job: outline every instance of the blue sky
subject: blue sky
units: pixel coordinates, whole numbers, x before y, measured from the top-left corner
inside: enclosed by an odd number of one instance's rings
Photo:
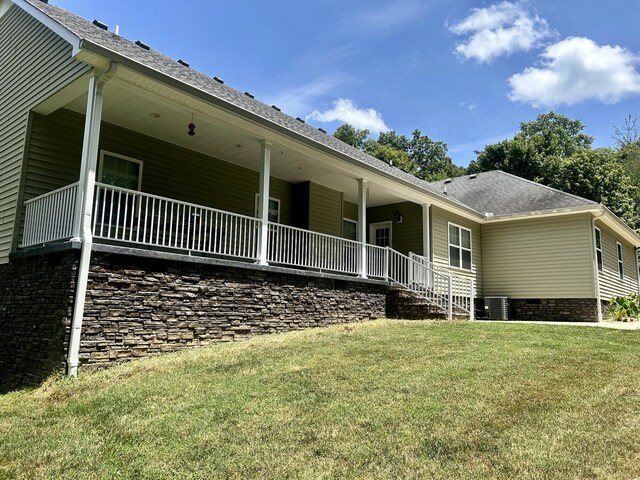
[[[266,103],[279,105],[283,110],[331,132],[344,121],[375,131],[389,129],[409,135],[417,128],[435,140],[447,142],[453,162],[464,166],[475,158],[474,150],[514,135],[521,123],[549,110],[582,120],[597,146],[611,146],[614,126],[622,125],[627,115],[640,116],[640,36],[638,32],[640,0],[530,0],[519,2],[485,2],[462,0],[310,0],[284,0],[258,1],[228,0],[178,2],[166,0],[143,1],[49,0],[90,20],[99,19],[131,40],[141,40],[171,57],[187,60],[193,68],[222,78],[237,90],[248,91]]]

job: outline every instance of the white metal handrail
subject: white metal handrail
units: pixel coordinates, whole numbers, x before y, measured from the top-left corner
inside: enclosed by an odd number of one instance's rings
[[[415,255],[406,256],[390,249],[389,254],[389,279],[409,290],[413,291],[446,311],[451,319],[454,308],[467,313],[472,320],[474,316],[474,299],[475,295],[473,279],[452,273],[441,267],[437,268],[430,262],[423,257]]]
[[[77,182],[23,202],[25,206],[25,215],[24,228],[21,247],[27,247],[70,238],[73,234],[73,215],[75,207],[78,184]]]
[[[257,259],[259,220],[254,218],[199,205],[99,183],[96,188],[93,217],[93,236],[97,238],[198,252],[251,259]]]
[[[389,252],[389,248],[366,244],[367,256],[367,276],[372,277],[388,279]]]
[[[352,274],[359,274],[359,260],[360,244],[355,241],[275,223],[269,222],[268,261],[273,263],[320,270]]]

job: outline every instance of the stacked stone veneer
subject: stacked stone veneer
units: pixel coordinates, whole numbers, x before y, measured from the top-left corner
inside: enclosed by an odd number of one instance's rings
[[[80,356],[81,364],[100,364],[215,342],[232,341],[256,335],[385,317],[386,286],[379,283],[336,279],[319,276],[307,276],[270,270],[179,262],[97,253],[91,267],[86,302]]]
[[[77,251],[13,259],[10,264],[0,265],[0,391],[9,388],[37,383],[54,372],[62,369],[67,349],[75,286],[77,259]]]
[[[598,322],[597,301],[595,298],[580,298],[576,299],[510,299],[511,319],[516,320],[541,321],[561,321],[594,322]],[[603,317],[606,316],[606,309],[609,303],[603,302]]]

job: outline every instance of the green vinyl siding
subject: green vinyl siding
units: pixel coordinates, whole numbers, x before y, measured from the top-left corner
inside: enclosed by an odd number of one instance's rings
[[[449,212],[438,207],[432,206],[430,210],[432,245],[432,261],[437,265],[449,269],[457,275],[475,279],[477,296],[482,297],[485,293],[483,282],[483,244],[484,240],[481,236],[481,230],[479,224]],[[449,223],[462,227],[471,231],[471,259],[472,267],[471,271],[457,268],[451,268],[449,265]]]
[[[409,202],[400,203],[371,207],[367,209],[367,236],[369,236],[369,224],[390,221],[392,222],[392,232],[391,247],[396,250],[404,254],[411,252],[422,255],[423,252],[422,206]],[[403,218],[402,223],[396,223],[396,212],[400,212]],[[367,241],[371,242],[371,238]]]
[[[255,216],[255,195],[258,190],[258,172],[238,166],[103,122],[101,129],[100,149],[143,161],[142,186],[143,192],[207,206],[250,216]],[[25,185],[25,200],[74,182],[78,180],[83,132],[84,116],[67,110],[62,109],[48,116],[33,114],[32,129]],[[292,183],[272,177],[270,181],[270,196],[280,200],[280,223],[291,225],[293,221],[294,192]]]
[[[609,228],[599,221],[596,221],[596,227],[600,229],[601,234],[603,265],[603,271],[598,273],[599,286],[601,299],[608,300],[613,296],[626,295],[632,293],[638,293],[638,281],[635,248],[631,245],[616,235],[614,231]],[[620,243],[622,247],[623,267],[624,278],[620,279],[618,268],[617,246],[616,242]]]
[[[483,225],[482,230],[484,273],[484,296],[506,296],[516,298],[593,298],[595,294],[593,263],[591,218],[589,214],[575,214],[548,218],[530,219]]]
[[[1,87],[0,102],[0,263],[6,263],[13,244],[16,222],[16,212],[22,211],[18,207],[20,200],[20,188],[30,110],[57,91],[86,72],[89,67],[71,57],[71,46],[65,41],[14,4],[0,19],[0,83]]]
[[[294,185],[293,189],[296,201],[295,204],[295,226],[305,229],[338,237],[342,235],[343,196],[342,192],[308,181]]]
[[[341,192],[312,182],[310,182],[309,197],[309,230],[339,237],[342,233],[342,211],[343,197]]]
[[[358,206],[357,204],[346,201],[344,201],[343,206],[343,218],[349,219],[351,220],[358,221]]]

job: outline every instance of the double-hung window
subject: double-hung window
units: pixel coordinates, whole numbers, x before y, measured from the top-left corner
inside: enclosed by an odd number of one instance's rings
[[[449,265],[452,267],[468,270],[472,270],[472,248],[471,231],[463,227],[450,223],[449,226],[448,236],[449,250]]]
[[[622,249],[622,245],[618,242],[616,242],[617,248],[618,269],[619,275],[619,277],[622,281],[624,278],[623,255]]]
[[[596,259],[598,271],[603,272],[603,259],[602,246],[601,233],[600,229],[596,228],[594,231],[595,243]]]
[[[142,177],[142,161],[120,155],[105,151],[101,151],[99,181],[106,184],[132,190],[140,190]]]

